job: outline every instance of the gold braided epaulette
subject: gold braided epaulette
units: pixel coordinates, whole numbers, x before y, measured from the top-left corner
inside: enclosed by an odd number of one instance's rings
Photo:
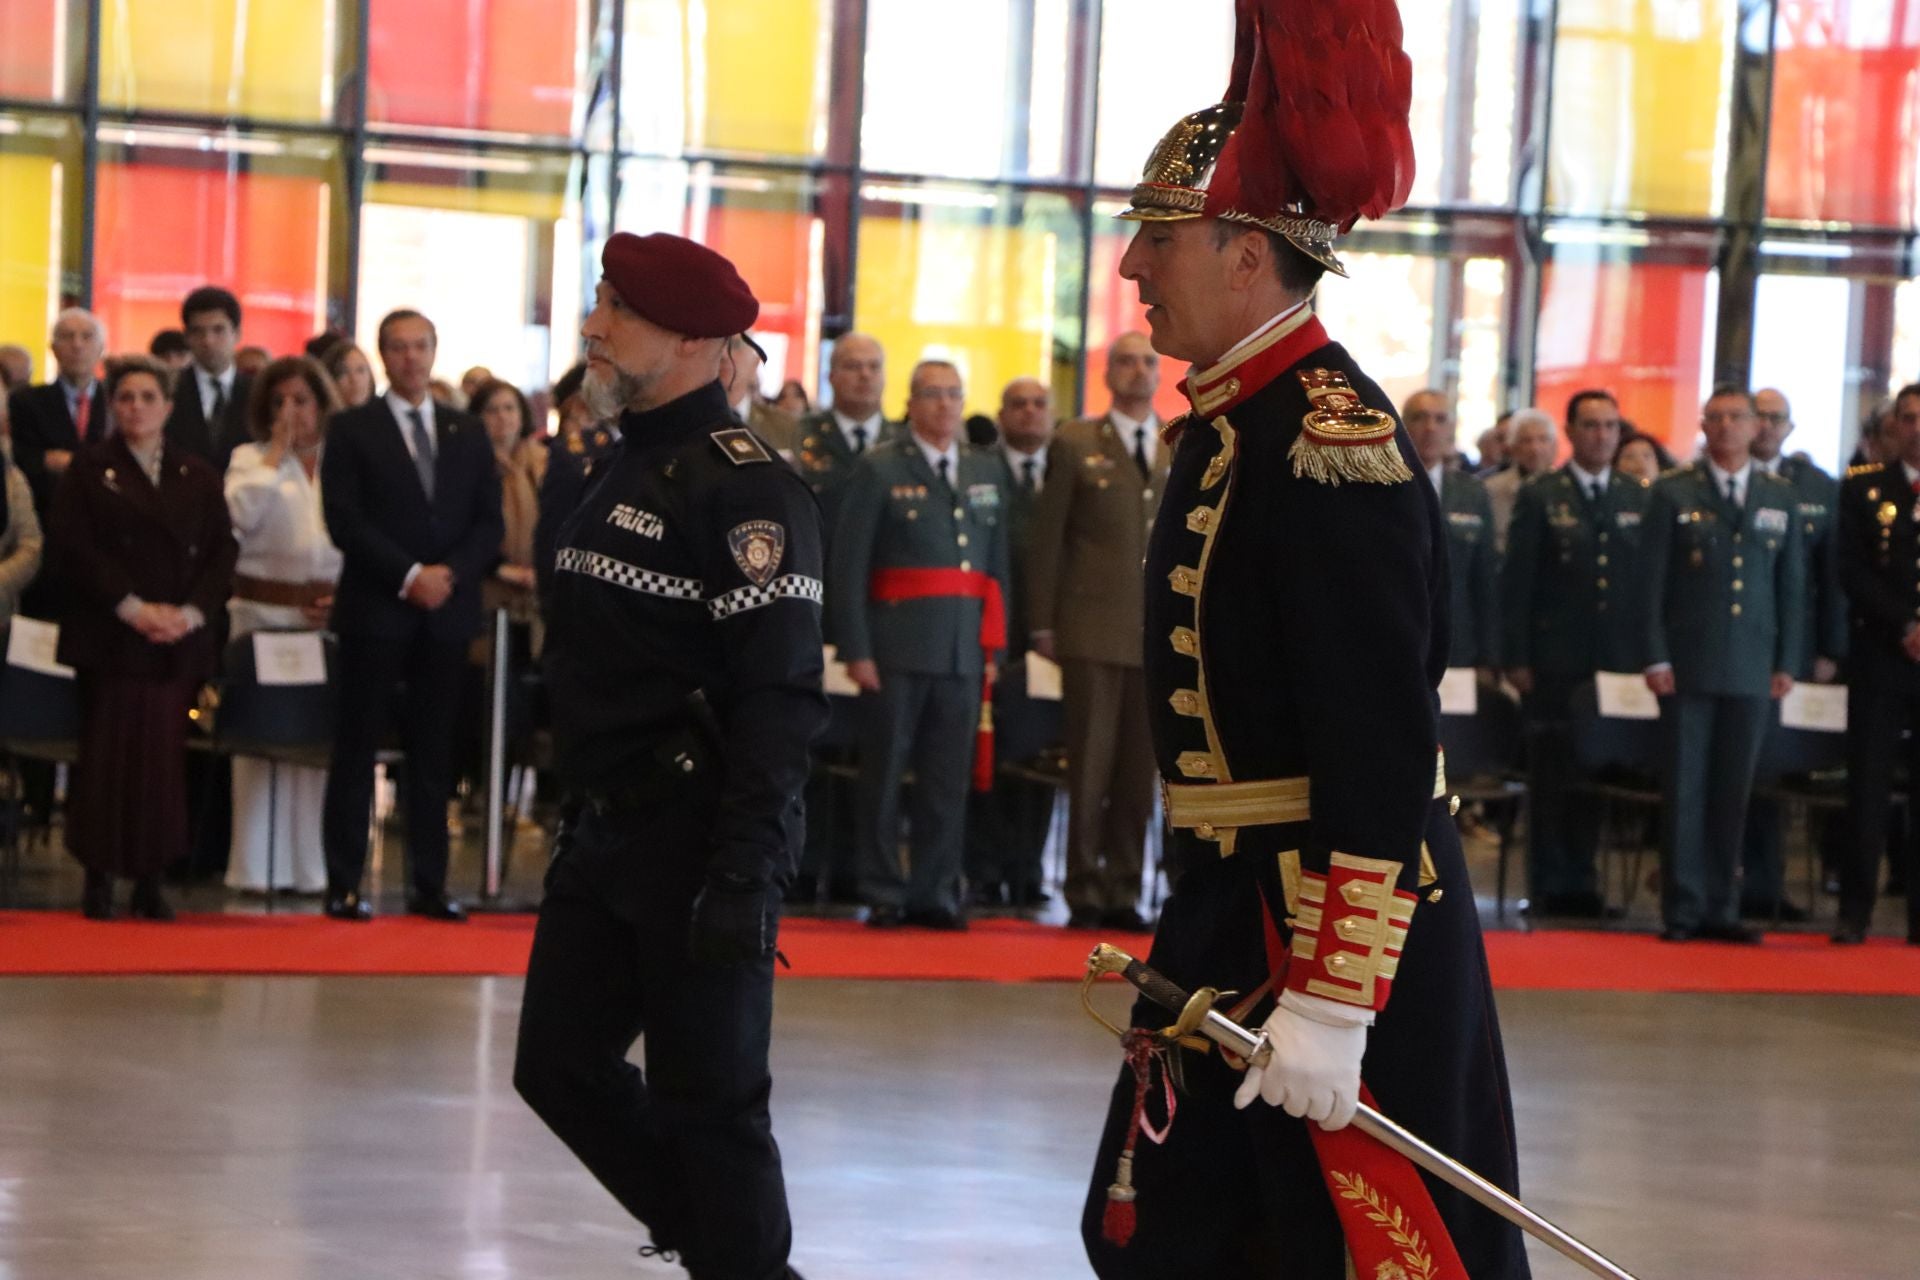
[[[1853,478],[1880,470],[1882,464],[1874,463],[1865,463],[1849,467],[1846,472],[1847,479]]]

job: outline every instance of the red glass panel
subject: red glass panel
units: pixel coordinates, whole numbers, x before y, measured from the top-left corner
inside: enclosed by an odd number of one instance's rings
[[[1090,301],[1087,328],[1087,364],[1083,411],[1089,416],[1104,415],[1111,406],[1111,397],[1104,382],[1105,354],[1114,339],[1128,332],[1150,333],[1136,285],[1120,277],[1118,266],[1131,238],[1131,234],[1096,234],[1092,248]],[[1169,421],[1190,409],[1178,386],[1190,367],[1183,362],[1162,357],[1161,366],[1162,383],[1154,405],[1163,421]]]
[[[375,122],[566,137],[573,132],[580,0],[372,0],[368,41],[369,118]]]
[[[0,0],[0,97],[27,99],[51,99],[68,97],[66,85],[56,83],[65,61],[64,41],[76,34],[65,30],[68,0]]]
[[[1571,395],[1588,387],[1613,390],[1624,416],[1682,457],[1691,456],[1697,432],[1703,371],[1709,357],[1706,310],[1710,280],[1708,270],[1689,266],[1608,264],[1554,262],[1544,270],[1538,336],[1535,404],[1559,420]]]
[[[781,334],[787,339],[784,378],[807,379],[810,361],[809,326],[818,303],[810,296],[813,218],[807,214],[783,210],[732,206],[711,208],[702,241],[732,260],[760,302],[761,310],[753,330],[760,334]],[[683,233],[692,234],[692,227],[683,227]]]
[[[243,306],[243,341],[280,354],[294,352],[321,327],[324,256],[330,200],[329,183],[313,178],[239,173],[138,163],[100,165],[98,180],[94,307],[106,323],[113,351],[144,350],[155,331],[179,326],[179,302],[194,287],[213,282],[233,290]]]
[[[1862,6],[1843,0],[1781,0],[1778,13],[1766,211],[1774,218],[1903,227],[1915,224],[1920,108],[1920,3],[1895,0],[1888,6]]]

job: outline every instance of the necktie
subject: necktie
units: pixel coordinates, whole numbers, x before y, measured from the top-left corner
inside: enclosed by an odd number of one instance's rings
[[[210,424],[216,424],[221,421],[226,405],[226,393],[222,383],[216,379],[213,383],[213,403],[207,419]]]
[[[1740,506],[1738,485],[1737,478],[1730,476],[1727,481],[1726,496],[1729,503],[1736,508]]]
[[[947,492],[951,493],[952,489],[950,473],[950,462],[948,458],[943,456],[937,460],[937,468],[938,476],[942,486]]]
[[[91,430],[92,393],[90,389],[81,395],[76,404],[74,423],[76,438],[85,443],[93,443],[95,438]]]
[[[1024,475],[1024,487],[1029,493],[1037,490],[1037,462],[1034,458],[1023,461],[1022,468]],[[1916,490],[1920,492],[1920,485],[1916,485]]]
[[[416,408],[410,408],[408,412],[412,425],[413,450],[416,468],[424,492],[429,502],[433,501],[435,463],[432,438],[426,427],[423,414]]]
[[[854,427],[852,434],[853,451],[856,456],[863,454],[867,446],[868,433],[864,425]]]
[[[1143,425],[1137,429],[1135,447],[1133,455],[1143,477],[1150,475],[1150,464],[1148,460],[1146,441],[1147,435],[1146,427]]]

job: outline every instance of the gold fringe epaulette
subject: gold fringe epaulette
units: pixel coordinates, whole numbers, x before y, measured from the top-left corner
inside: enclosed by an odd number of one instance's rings
[[[1849,467],[1846,472],[1847,478],[1852,478],[1880,470],[1882,464],[1874,463],[1865,463]]]
[[[1391,415],[1364,405],[1342,372],[1321,368],[1299,371],[1298,376],[1314,409],[1303,420],[1302,431],[1290,450],[1296,476],[1335,486],[1345,482],[1391,485],[1409,482],[1414,478],[1396,444],[1397,423]]]

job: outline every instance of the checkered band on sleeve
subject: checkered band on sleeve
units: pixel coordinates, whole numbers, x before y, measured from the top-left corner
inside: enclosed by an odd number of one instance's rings
[[[703,584],[698,580],[676,577],[640,568],[602,554],[574,548],[560,550],[556,563],[557,571],[584,574],[632,591],[675,600],[700,601],[704,594]]]
[[[722,620],[735,615],[764,607],[782,599],[796,599],[821,605],[823,598],[823,584],[819,579],[789,574],[763,586],[745,586],[709,601],[708,607],[715,620]]]

